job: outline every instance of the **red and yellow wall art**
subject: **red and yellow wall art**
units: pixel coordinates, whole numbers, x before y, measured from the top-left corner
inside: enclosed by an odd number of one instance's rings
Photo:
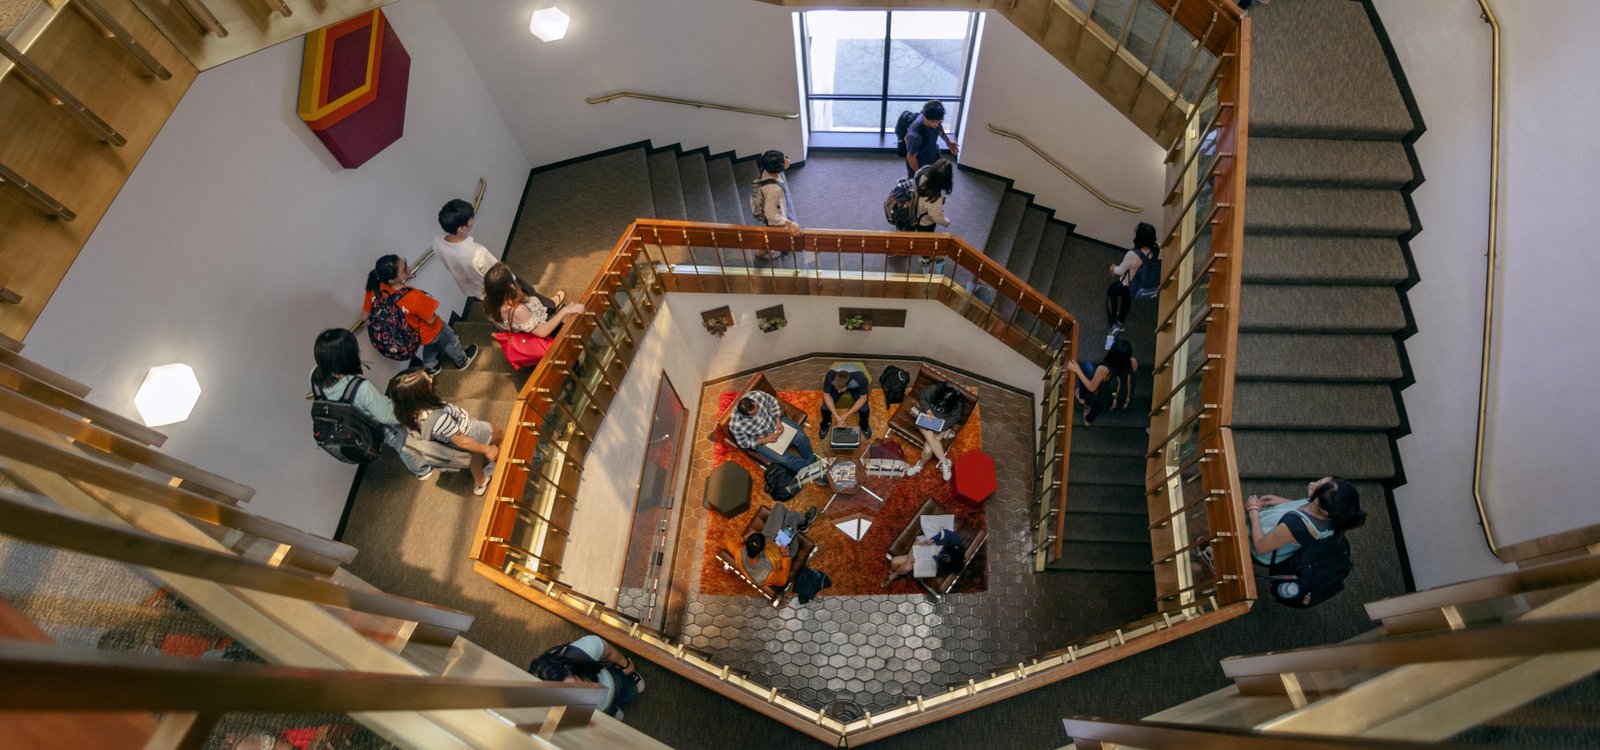
[[[380,9],[375,10],[309,33],[306,38],[297,114],[345,168],[357,168],[403,136],[410,58]]]

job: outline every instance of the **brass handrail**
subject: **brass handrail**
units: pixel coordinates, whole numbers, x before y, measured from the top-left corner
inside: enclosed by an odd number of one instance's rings
[[[1489,217],[1482,347],[1480,363],[1479,391],[1473,465],[1473,495],[1485,541],[1492,553],[1499,557],[1500,553],[1485,506],[1482,492],[1488,398],[1488,383],[1492,344],[1497,255],[1500,119],[1501,79],[1501,28],[1488,0],[1478,0],[1483,20],[1490,25],[1492,32],[1492,107]]]
[[[786,120],[794,120],[800,118],[798,113],[791,114],[764,110],[656,95],[630,91],[623,91],[610,94],[584,98],[587,104],[600,104],[623,98],[629,98],[694,107],[704,109],[712,109],[747,114]]]
[[[1130,213],[1142,213],[1143,208],[1122,203],[1109,199],[1064,165],[1038,147],[1025,137],[1012,131],[997,127],[991,123],[986,125],[988,130],[1000,136],[1016,140],[1033,152],[1092,195],[1104,205]]]
[[[1151,721],[1117,721],[1098,718],[1073,716],[1063,720],[1066,732],[1079,748],[1134,747],[1155,750],[1178,748],[1190,750],[1464,750],[1464,746],[1456,745],[1318,735]]]

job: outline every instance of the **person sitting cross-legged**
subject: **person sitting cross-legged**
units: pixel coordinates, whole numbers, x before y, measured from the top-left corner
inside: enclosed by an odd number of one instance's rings
[[[843,425],[852,414],[859,414],[859,423],[863,437],[870,440],[872,436],[869,401],[870,383],[865,372],[859,370],[837,369],[829,372],[825,378],[823,386],[823,404],[819,424],[819,440],[826,440],[836,416]]]
[[[728,430],[735,444],[746,450],[752,450],[764,459],[788,468],[797,476],[818,460],[801,425],[782,417],[782,411],[776,397],[764,391],[753,390],[741,398],[729,420]],[[787,451],[780,453],[770,446],[779,441],[785,431],[785,426],[795,431]],[[826,480],[820,473],[816,481],[822,483]]]
[[[954,437],[956,429],[966,418],[968,404],[955,386],[945,382],[936,382],[926,387],[918,396],[918,406],[912,409],[913,416],[928,413],[945,423],[945,429],[941,432],[935,432],[926,427],[918,426],[923,439],[922,455],[904,472],[909,477],[919,473],[930,460],[936,461],[944,480],[949,481],[952,476],[952,463],[946,454],[943,441]]]
[[[789,510],[782,501],[775,503],[761,532],[753,532],[741,540],[731,540],[725,545],[729,554],[738,560],[742,572],[758,585],[780,587],[786,586],[790,579],[792,560],[799,553],[801,536],[816,518],[817,510],[812,507],[803,514]],[[775,543],[786,530],[789,537],[786,544]],[[769,546],[768,540],[775,542]]]

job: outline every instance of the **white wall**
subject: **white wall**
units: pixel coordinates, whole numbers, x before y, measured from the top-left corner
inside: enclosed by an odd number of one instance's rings
[[[666,297],[683,345],[702,365],[708,381],[813,352],[886,357],[902,356],[927,357],[1038,395],[1043,370],[991,337],[941,303],[933,300],[795,296],[791,295],[733,295],[673,292]],[[839,307],[907,309],[905,328],[876,327],[871,331],[844,331],[838,320]],[[701,327],[701,312],[725,305],[731,307],[736,323],[721,339],[710,335]],[[785,328],[770,334],[758,331],[754,311],[782,303],[789,323]]]
[[[1498,542],[1509,544],[1600,521],[1600,504],[1593,502],[1591,466],[1600,449],[1592,374],[1600,367],[1600,349],[1586,324],[1600,317],[1600,261],[1580,238],[1582,219],[1592,213],[1600,154],[1589,125],[1600,112],[1600,89],[1591,73],[1600,57],[1584,34],[1600,23],[1600,6],[1584,0],[1551,0],[1502,8],[1503,60],[1501,227],[1485,499]],[[1424,230],[1410,243],[1421,281],[1408,293],[1419,331],[1405,342],[1417,383],[1403,393],[1412,433],[1398,442],[1408,482],[1395,493],[1417,585],[1423,588],[1495,572],[1500,567],[1481,539],[1471,490],[1487,228],[1491,97],[1490,30],[1470,0],[1374,0],[1418,103],[1427,130],[1414,145],[1426,180],[1413,195]]]
[[[295,114],[303,41],[286,42],[201,74],[109,210],[26,340],[29,356],[93,387],[91,401],[136,418],[131,398],[149,367],[176,361],[192,365],[205,391],[189,421],[164,428],[171,454],[257,489],[250,510],[325,536],[334,532],[354,471],[321,453],[310,438],[306,394],[313,339],[322,328],[351,324],[359,310],[365,276],[377,256],[394,251],[416,259],[439,230],[433,216],[450,197],[470,198],[480,176],[490,181],[475,235],[497,253],[506,239],[529,167],[433,0],[402,0],[384,9],[412,60],[404,137],[355,171],[341,168]],[[442,265],[432,264],[416,283],[439,297],[445,312],[464,302]],[[373,380],[387,380],[389,362],[369,353]]]
[[[1158,223],[1164,191],[1163,150],[1080,79],[1006,19],[991,13],[985,22],[970,100],[971,114],[961,135],[961,163],[1014,179],[1016,189],[1035,194],[1037,204],[1056,209],[1056,217],[1077,224],[1077,232],[1119,246],[1130,243],[1138,222]],[[1137,215],[1108,207],[1017,141],[988,132],[986,123],[1024,135],[1110,199],[1145,209]]]
[[[792,155],[804,154],[800,122],[636,100],[620,100],[598,105],[584,104],[584,98],[626,90],[789,113],[799,112],[800,100],[790,11],[752,0],[588,0],[560,4],[572,17],[566,38],[547,44],[527,31],[532,11],[549,3],[452,0],[443,11],[462,40],[527,158],[537,166],[645,139],[662,146],[680,142],[687,150],[707,145],[715,152],[733,150],[746,157],[774,147]]]
[[[681,500],[698,414],[705,365],[681,342],[680,310],[663,305],[629,366],[629,370],[584,461],[584,479],[577,493],[577,502],[563,568],[563,580],[584,593],[615,603],[633,522],[643,464],[662,375],[669,378],[685,406],[685,432],[679,439],[689,443],[681,448],[671,493]]]

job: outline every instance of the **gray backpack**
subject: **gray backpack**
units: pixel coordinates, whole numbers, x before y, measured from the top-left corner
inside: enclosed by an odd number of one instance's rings
[[[770,223],[765,215],[765,202],[763,194],[763,186],[780,183],[776,178],[766,178],[755,181],[749,197],[749,205],[752,218],[765,225]]]

